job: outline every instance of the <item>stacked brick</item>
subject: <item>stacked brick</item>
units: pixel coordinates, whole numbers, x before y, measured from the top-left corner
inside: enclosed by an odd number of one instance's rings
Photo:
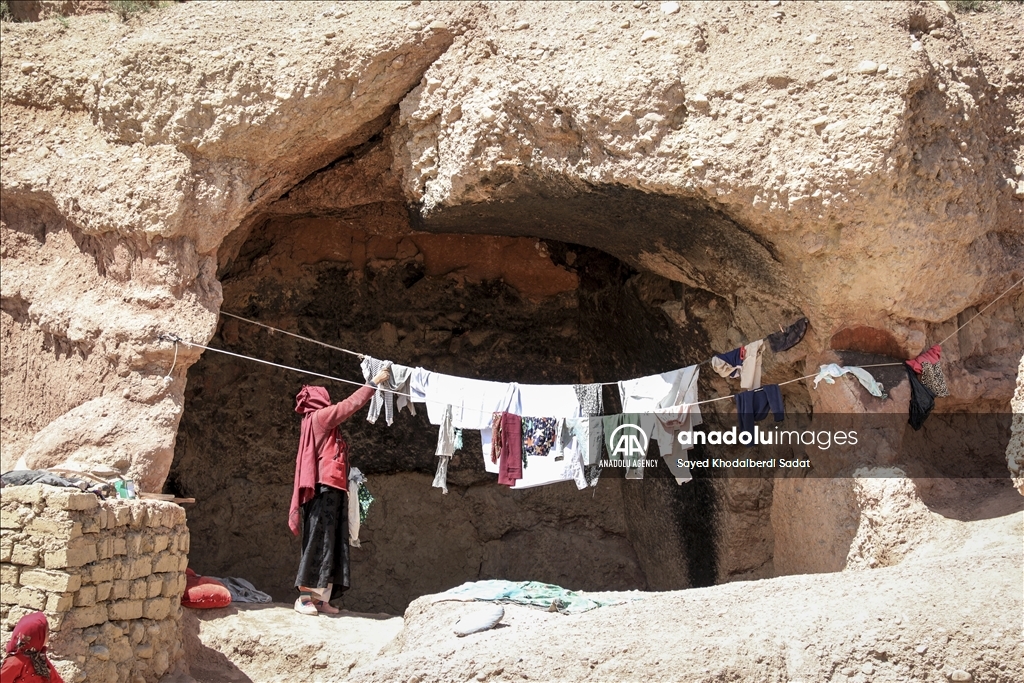
[[[168,502],[141,500],[99,500],[95,495],[62,488],[35,485],[3,488],[0,509],[0,638],[5,643],[19,618],[32,611],[45,611],[51,628],[51,657],[66,681],[156,681],[167,672],[181,668],[183,659],[180,600],[184,590],[189,538],[183,507]]]

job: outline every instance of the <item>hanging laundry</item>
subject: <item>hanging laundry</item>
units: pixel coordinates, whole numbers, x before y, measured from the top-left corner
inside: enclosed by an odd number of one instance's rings
[[[580,405],[580,412],[582,417],[592,417],[602,415],[604,411],[603,406],[603,388],[601,384],[589,384],[585,385],[572,385],[575,391]]]
[[[422,395],[427,407],[428,418],[431,424],[440,424],[446,410],[450,405],[453,427],[465,429],[489,429],[491,417],[494,412],[507,409],[514,388],[513,384],[479,380],[424,371],[423,373],[414,373],[410,381],[410,389],[413,396]]]
[[[748,391],[735,395],[735,401],[737,409],[739,431],[754,434],[754,423],[765,418],[770,410],[776,423],[784,420],[785,412],[781,391],[777,384],[763,386],[757,390]]]
[[[949,392],[941,366],[937,363],[921,362],[922,369],[920,376],[922,384],[931,390],[935,397],[945,397],[949,396]]]
[[[626,471],[625,478],[630,479],[643,479],[642,459],[647,455],[644,446],[650,446],[647,441],[646,432],[641,425],[641,415],[630,413],[621,414],[602,417],[602,426],[604,433],[604,439],[609,459],[625,461]]]
[[[740,376],[740,385],[742,389],[755,389],[761,386],[762,357],[763,347],[763,340],[758,340],[744,346],[744,356]]]
[[[526,456],[550,456],[555,447],[557,422],[556,418],[538,417],[522,417],[522,430],[523,444],[522,453],[526,467]]]
[[[539,416],[557,418],[579,417],[582,415],[580,402],[574,385],[557,385],[515,384],[509,404],[509,411],[522,416]]]
[[[360,509],[359,492],[366,479],[362,472],[356,466],[349,469],[348,504],[349,545],[353,547],[362,547],[359,538],[360,527],[362,520]]]
[[[697,402],[699,366],[694,365],[688,367],[664,373],[618,383],[624,413],[642,413],[651,417],[652,426],[648,432],[653,440],[658,442],[661,455],[683,455],[686,448],[681,446],[675,436],[679,431],[690,431],[703,422]],[[684,404],[690,405],[685,415],[675,411],[661,413],[662,409],[671,409]]]
[[[447,470],[449,461],[456,449],[456,436],[452,418],[452,408],[450,405],[445,408],[439,428],[438,441],[435,454],[439,459],[432,487],[441,488],[444,494],[448,494],[447,483]]]
[[[814,388],[816,389],[820,381],[824,380],[827,384],[834,384],[834,379],[848,373],[856,377],[863,387],[874,396],[883,399],[887,397],[883,385],[876,381],[870,373],[862,368],[854,366],[840,366],[834,363],[820,366],[818,375],[814,379]]]
[[[905,365],[911,388],[911,396],[909,404],[909,414],[908,423],[916,430],[920,430],[924,422],[934,407],[934,394],[919,379],[909,361]]]
[[[556,446],[564,455],[564,469],[562,479],[574,481],[580,490],[596,484],[600,474],[600,468],[596,466],[600,460],[603,438],[602,421],[598,418],[582,417],[580,418],[567,418],[559,421],[559,441]]]
[[[446,495],[448,493],[447,482],[447,473],[450,456],[440,456],[434,478],[432,482],[432,487],[442,489],[442,493]]]
[[[936,344],[913,359],[906,361],[906,364],[912,368],[917,374],[921,374],[922,370],[922,363],[929,363],[936,364],[940,362],[941,358],[941,346]]]
[[[790,349],[803,339],[810,321],[805,317],[792,324],[784,330],[768,335],[767,340],[772,351],[778,353]]]
[[[390,361],[376,359],[365,355],[360,365],[365,379],[368,382],[382,370],[389,369],[389,378],[378,387],[370,401],[368,411],[367,422],[376,423],[383,405],[387,426],[393,425],[395,392],[407,393],[412,370],[404,366],[395,366]],[[400,397],[400,408],[404,404]]]
[[[923,385],[929,388],[935,397],[947,397],[949,393],[945,378],[940,364],[941,356],[941,345],[935,345],[906,363],[918,374]]]
[[[496,450],[498,466],[498,484],[513,486],[523,476],[521,451],[522,445],[521,416],[508,412],[502,412],[493,436],[492,448]]]
[[[518,490],[568,480],[565,474],[564,457],[558,453],[553,457],[542,455],[550,452],[554,445],[548,446],[548,434],[556,436],[558,418],[580,417],[581,409],[578,395],[573,385],[550,385],[516,384],[508,410],[524,416],[521,424],[523,443],[529,438],[537,435],[538,426],[528,418],[540,416],[553,419],[552,423],[541,422],[539,443],[531,447],[530,451],[522,450],[523,466],[521,476],[512,487]],[[532,434],[527,428],[529,422],[531,426]],[[547,423],[553,427],[549,433]]]
[[[712,367],[714,371],[724,378],[738,378],[740,375],[745,349],[741,347],[722,354],[716,354],[711,360]]]
[[[414,369],[409,367],[397,364],[392,364],[392,372],[395,378],[403,378],[404,381],[395,381],[395,399],[396,409],[400,412],[403,408],[407,408],[410,413],[415,417],[416,411],[411,394],[411,382]]]

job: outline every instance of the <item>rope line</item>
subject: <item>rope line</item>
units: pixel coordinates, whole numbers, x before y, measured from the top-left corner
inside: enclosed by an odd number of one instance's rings
[[[185,340],[175,335],[161,334],[159,340],[174,342],[175,346],[175,355],[168,378],[176,365],[178,343],[218,353],[332,381],[361,387],[367,384],[345,379],[273,362]],[[267,329],[272,333],[276,332],[330,349],[365,358],[365,354],[329,344],[306,336],[284,330],[222,310],[220,314]],[[961,330],[980,316],[1008,293],[1024,282],[1023,277],[1010,286],[968,320],[959,326],[950,334],[938,343],[939,347],[944,344]],[[689,405],[701,405],[734,398],[736,393],[695,402]],[[782,386],[816,377],[819,373],[815,372],[807,375],[780,382],[776,386]],[[904,362],[894,362],[858,366],[864,368],[902,366]],[[412,395],[380,387],[376,388],[381,391],[413,399]],[[617,385],[618,381],[595,383],[602,386]],[[485,412],[463,405],[463,410],[480,413]],[[712,357],[695,364],[699,366],[710,362]],[[424,398],[424,402],[443,402]]]
[[[976,314],[966,322],[961,325],[952,333],[937,344],[940,346],[950,339],[971,322],[987,310],[1006,294],[1024,281],[1024,276],[1022,278],[1005,290],[991,302],[983,308]]]
[[[301,335],[284,330],[236,315],[222,310],[219,314],[240,320],[267,329],[272,332],[276,332],[316,344],[326,348],[350,354],[359,357],[360,359],[364,358],[364,354],[356,352],[340,347],[331,345],[312,338]]]
[[[273,333],[278,333],[313,343],[323,347],[357,356],[361,359],[367,355],[358,352],[325,343],[316,339],[278,328],[222,310],[219,314],[229,317],[261,327]],[[613,381],[609,382],[595,382],[586,384],[595,384],[603,386],[608,386],[617,385],[619,381]],[[713,360],[713,357],[695,364],[701,366],[705,365]],[[757,340],[753,340],[739,346],[744,346]],[[764,341],[767,337],[762,337],[758,340]],[[780,326],[780,331],[784,331],[782,327]]]

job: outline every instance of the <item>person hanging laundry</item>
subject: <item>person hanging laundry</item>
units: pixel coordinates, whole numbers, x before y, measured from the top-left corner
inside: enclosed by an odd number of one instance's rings
[[[493,424],[495,425],[492,442],[492,460],[498,463],[498,484],[513,486],[523,477],[521,448],[522,450],[521,416],[507,412],[500,412]]]
[[[876,381],[868,371],[862,368],[854,366],[840,366],[834,363],[820,366],[818,374],[814,379],[814,389],[823,380],[829,384],[835,384],[834,379],[847,374],[852,374],[871,395],[885,399],[887,395],[882,384]]]
[[[785,417],[784,405],[780,389],[777,384],[763,386],[757,390],[746,391],[735,395],[739,431],[754,434],[754,423],[764,419],[770,410],[774,417],[775,422],[782,422]]]
[[[909,361],[904,363],[911,388],[911,396],[909,404],[909,415],[908,422],[914,430],[920,430],[934,406],[934,393],[920,381],[914,368]]]
[[[937,397],[948,397],[949,393],[945,377],[940,364],[941,356],[941,345],[935,345],[907,363],[920,377],[921,383],[925,386]]]
[[[791,348],[801,341],[805,334],[810,322],[805,316],[785,329],[775,333],[768,335],[767,340],[771,349],[775,353],[779,353],[787,350]]]
[[[722,354],[717,354],[711,359],[712,369],[723,378],[739,378],[745,353],[745,347],[740,347]]]
[[[387,426],[393,425],[395,397],[397,392],[408,394],[408,384],[413,370],[405,366],[393,365],[390,361],[376,359],[369,356],[364,356],[361,362],[361,369],[365,380],[369,381],[383,370],[387,369],[390,374],[389,379],[377,387],[370,402],[367,418],[368,422],[373,423],[377,422],[382,406],[384,409]],[[399,396],[399,408],[406,404],[403,400],[405,396]],[[415,410],[410,407],[410,411]]]
[[[740,376],[740,385],[742,389],[758,389],[761,385],[763,340],[758,340],[744,346],[744,356]]]
[[[348,445],[340,431],[340,424],[369,402],[377,386],[389,379],[390,373],[385,368],[346,399],[332,406],[328,391],[324,387],[304,386],[296,397],[296,412],[303,415],[296,464],[293,492],[288,521],[292,533],[302,537],[302,551],[295,584],[301,593],[294,606],[299,613],[314,616],[320,613],[335,614],[340,611],[328,603],[349,587],[349,557],[347,503],[349,456]]]
[[[33,612],[20,618],[16,625],[6,645],[3,663],[0,667],[0,682],[5,683],[63,683],[63,679],[54,667],[47,656],[49,641],[49,626],[44,612]]]

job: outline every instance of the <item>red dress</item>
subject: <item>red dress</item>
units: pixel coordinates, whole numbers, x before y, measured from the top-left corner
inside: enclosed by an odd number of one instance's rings
[[[47,659],[50,675],[49,680],[36,673],[29,657],[25,654],[17,653],[7,657],[0,668],[0,683],[65,683],[51,663]]]

